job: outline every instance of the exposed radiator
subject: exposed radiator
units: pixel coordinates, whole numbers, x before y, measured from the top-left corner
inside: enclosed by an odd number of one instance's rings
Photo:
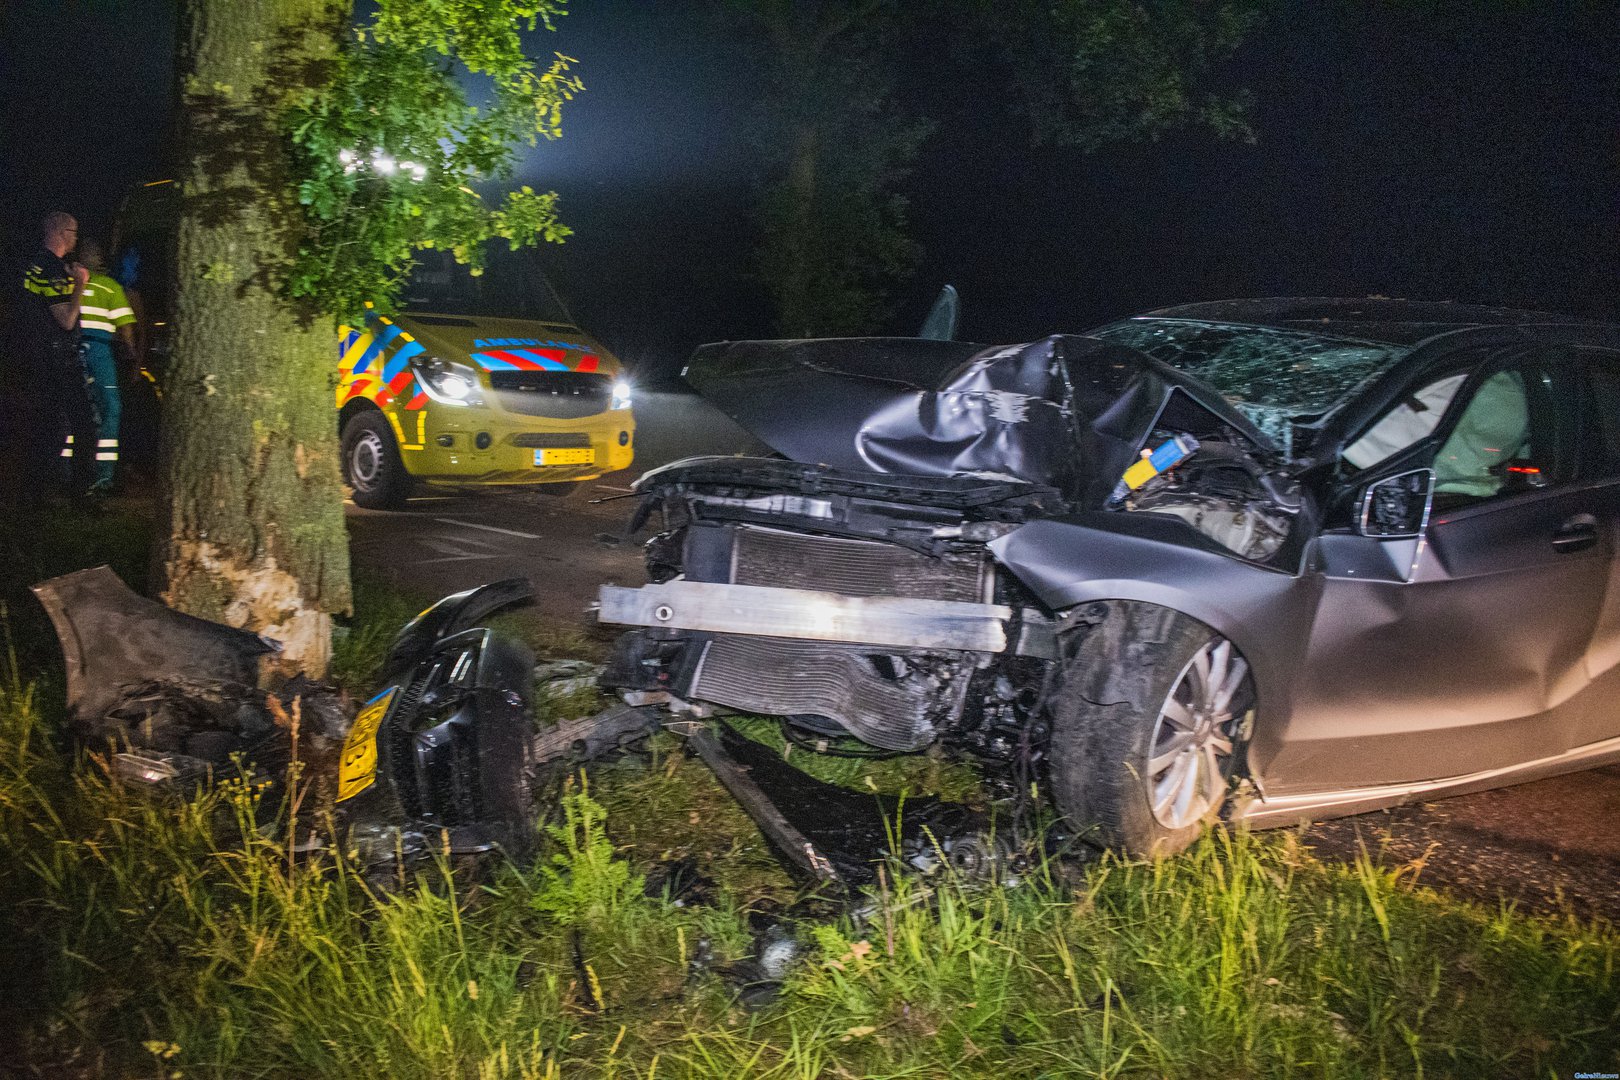
[[[718,636],[708,642],[691,687],[692,697],[746,711],[777,715],[811,714],[834,720],[862,740],[880,748],[899,751],[918,750],[934,740],[935,720],[951,712],[955,697],[951,683],[940,680],[927,669],[912,667],[905,658],[875,654],[857,647],[814,642],[739,636]]]
[[[744,525],[735,531],[732,583],[832,592],[852,596],[897,596],[973,602],[987,601],[986,584],[987,565],[984,558],[966,555],[935,558],[888,543],[821,536]]]

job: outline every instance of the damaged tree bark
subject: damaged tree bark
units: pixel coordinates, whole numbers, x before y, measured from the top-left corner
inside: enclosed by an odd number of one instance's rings
[[[178,610],[264,634],[283,643],[278,667],[323,676],[330,657],[330,615],[350,608],[349,570],[331,393],[335,328],[329,315],[289,304],[280,287],[298,248],[303,219],[295,202],[287,144],[276,118],[288,96],[319,85],[349,14],[349,5],[341,0],[187,0],[184,9],[182,102],[183,128],[175,347],[164,396],[162,517],[154,560],[160,598]]]

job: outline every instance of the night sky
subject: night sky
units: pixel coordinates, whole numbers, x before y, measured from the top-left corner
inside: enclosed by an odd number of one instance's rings
[[[1196,132],[1093,155],[1032,147],[1003,102],[957,99],[960,58],[918,47],[902,85],[941,122],[906,188],[925,263],[901,294],[894,332],[912,331],[940,282],[952,281],[963,293],[963,337],[986,341],[1022,340],[1172,303],[1255,295],[1385,295],[1500,303],[1620,320],[1620,13],[1613,4],[1365,2],[1290,4],[1240,52],[1227,75],[1254,93],[1257,145],[1223,144]],[[745,129],[754,89],[705,2],[577,0],[556,35],[534,35],[538,54],[554,48],[577,58],[588,91],[564,114],[565,137],[528,155],[520,180],[562,193],[564,217],[579,234],[551,255],[559,285],[581,323],[630,362],[672,369],[696,342],[769,333],[761,292],[749,275],[751,168]],[[0,70],[6,85],[0,144],[0,223],[13,252],[40,211],[58,206],[78,213],[93,231],[108,229],[120,197],[137,182],[160,175],[171,114],[173,12],[163,0],[0,0]]]

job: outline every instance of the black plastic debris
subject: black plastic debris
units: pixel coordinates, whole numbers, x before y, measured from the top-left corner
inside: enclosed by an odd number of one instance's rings
[[[121,704],[128,686],[163,682],[182,684],[192,680],[221,687],[258,685],[259,657],[280,650],[279,644],[258,635],[178,612],[134,593],[108,566],[102,566],[43,581],[32,588],[51,618],[63,649],[67,673],[67,701],[70,724],[95,724]]]
[[[383,687],[364,707],[343,747],[339,763],[337,805],[363,861],[406,866],[433,851],[472,855],[496,849],[519,855],[532,845],[535,831],[533,706],[534,657],[523,644],[479,624],[494,612],[533,601],[533,585],[515,577],[445,597],[400,631],[383,665]]]
[[[701,872],[696,859],[690,855],[679,859],[667,860],[658,864],[645,876],[643,893],[649,898],[660,899],[676,907],[704,906],[712,902],[716,885],[714,880]]]
[[[965,805],[927,796],[902,799],[889,795],[866,794],[820,781],[785,762],[777,751],[742,736],[728,725],[719,724],[715,733],[700,727],[689,737],[694,749],[755,820],[787,865],[806,880],[852,890],[877,882],[877,867],[891,857],[891,844],[898,840],[898,856],[920,869],[933,870],[959,844],[973,853],[962,868],[976,872],[996,861],[986,853],[994,844],[990,817]]]

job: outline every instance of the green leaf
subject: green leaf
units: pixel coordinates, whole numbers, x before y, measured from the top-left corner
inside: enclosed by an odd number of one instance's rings
[[[497,203],[481,201],[468,185],[476,179],[511,176],[519,147],[535,133],[559,137],[562,106],[583,88],[569,72],[570,59],[557,54],[542,70],[524,54],[518,30],[538,19],[550,28],[564,6],[552,0],[483,0],[476,4],[431,0],[379,0],[371,19],[346,41],[325,85],[287,108],[282,123],[300,172],[295,191],[309,226],[286,285],[290,295],[308,298],[340,318],[358,315],[367,301],[388,312],[418,249],[447,249],[476,269],[484,242],[500,238],[515,246],[561,241],[570,232],[556,217],[556,196],[523,189]],[[477,104],[468,99],[461,73],[490,75],[486,92]],[[374,167],[378,152],[422,168],[400,167],[388,175]]]

